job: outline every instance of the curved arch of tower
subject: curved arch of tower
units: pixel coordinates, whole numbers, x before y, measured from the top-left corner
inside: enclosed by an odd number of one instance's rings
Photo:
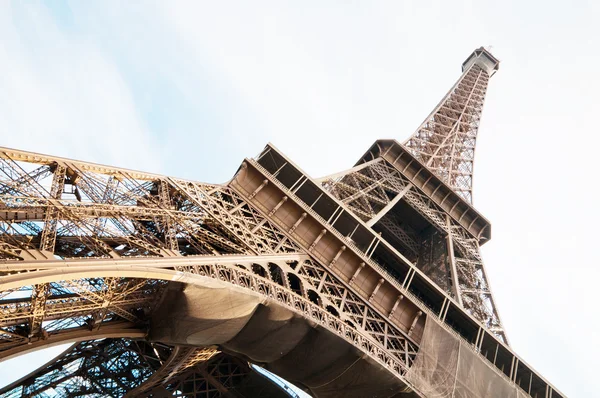
[[[114,396],[278,397],[295,395],[285,383],[271,381],[255,364],[297,385],[315,397],[429,397],[562,397],[561,393],[510,349],[478,248],[491,238],[491,224],[472,206],[472,175],[476,140],[487,84],[500,62],[481,47],[465,60],[461,77],[413,135],[402,144],[394,140],[377,140],[352,169],[314,180],[270,143],[255,159],[245,159],[231,181],[224,185],[203,183],[0,147],[0,361],[54,345],[72,343],[67,351],[40,368],[0,390],[2,396]]]

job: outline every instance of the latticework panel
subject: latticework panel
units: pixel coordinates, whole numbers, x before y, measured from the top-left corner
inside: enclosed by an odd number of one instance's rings
[[[88,335],[117,333],[121,331],[135,331],[144,326],[162,293],[167,282],[154,280],[111,277],[99,277],[68,280],[28,285],[17,288],[3,290],[0,295],[0,358],[17,354],[21,348],[32,344],[39,345],[61,340],[64,336],[79,337]]]
[[[121,339],[103,339],[86,341],[73,345],[65,352],[43,367],[0,391],[3,397],[11,398],[24,397],[142,397],[194,397],[201,398],[224,397],[284,397],[289,396],[277,386],[251,369],[248,363],[220,353],[213,348],[174,347],[158,343],[150,343],[143,340]],[[171,364],[178,365],[176,370]]]
[[[213,398],[226,397],[268,398],[298,396],[293,393],[288,393],[278,387],[271,381],[260,375],[250,367],[248,363],[236,358],[223,354],[219,354],[205,361],[200,361],[166,382],[146,394],[135,396],[162,397],[167,390],[169,397]],[[288,391],[293,391],[287,387]]]
[[[401,376],[409,368],[418,349],[417,343],[403,331],[397,329],[388,319],[372,309],[370,305],[354,293],[332,274],[307,256],[293,256],[288,259],[253,261],[249,263],[240,261],[233,264],[219,264],[218,259],[191,266],[178,267],[178,270],[193,274],[208,276],[246,288],[272,298],[282,305],[302,314],[306,318],[342,337],[366,353],[371,355],[395,373]]]
[[[44,268],[40,263],[60,259],[90,260],[94,259],[161,258],[208,254],[213,255],[252,253],[297,252],[295,245],[241,199],[237,194],[225,186],[186,182],[163,177],[62,159],[51,158],[16,152],[0,151],[0,259],[9,264],[0,270],[0,276]],[[107,321],[126,321],[136,326],[144,325],[154,301],[160,297],[161,282],[108,277],[72,280],[6,289],[1,292],[0,350],[8,350],[24,343],[41,342],[58,334],[80,329],[94,330]]]
[[[384,178],[390,173],[395,173],[394,169],[381,159],[376,159],[356,167],[351,171],[330,177],[327,177],[321,180],[323,187],[330,192],[350,209],[359,217],[366,222],[378,215],[380,211],[386,207],[405,187],[404,185],[398,185],[396,180]]]
[[[477,64],[473,64],[463,75],[434,111],[408,140],[404,144],[412,154],[432,170],[445,182],[467,201],[472,202],[472,184],[475,149],[478,129],[489,78],[488,73]]]
[[[122,397],[129,391],[141,384],[156,371],[169,356],[173,348],[160,344],[151,344],[142,340],[120,339],[105,339],[99,340],[85,341],[74,345],[65,352],[42,368],[27,376],[25,380],[20,381],[0,391],[3,397],[11,398],[24,397],[75,397],[79,396],[94,397]]]
[[[154,256],[159,257],[198,254],[221,254],[246,252],[247,248],[241,241],[251,240],[254,252],[296,251],[294,245],[281,235],[274,235],[268,221],[254,212],[233,192],[225,186],[194,183],[157,176],[138,175],[133,172],[117,169],[94,169],[88,164],[43,158],[44,165],[38,166],[39,159],[22,158],[17,155],[4,152],[0,154],[0,225],[0,258],[19,260],[32,260],[60,258],[88,258],[92,257],[115,258],[135,256]]]
[[[128,391],[127,397],[136,397],[144,395],[152,395],[151,391],[162,388],[162,386],[181,373],[198,364],[209,360],[214,356],[219,354],[217,348],[213,346],[199,348],[191,347],[175,346],[171,352],[169,358],[160,363],[163,365],[158,369],[143,383],[133,390]]]

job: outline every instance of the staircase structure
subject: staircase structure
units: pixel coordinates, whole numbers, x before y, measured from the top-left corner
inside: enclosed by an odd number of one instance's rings
[[[472,206],[472,180],[475,146],[488,80],[498,69],[499,61],[484,48],[476,49],[463,64],[461,77],[413,135],[402,144],[394,140],[377,140],[349,171],[314,180],[270,143],[256,158],[246,158],[228,184],[209,184],[0,147],[0,361],[44,347],[69,342],[74,346],[48,364],[1,390],[3,396],[114,396],[277,397],[291,393],[252,370],[255,363],[301,387],[314,397],[520,397],[555,398],[564,396],[511,349],[495,303],[479,248],[491,238],[491,223]]]

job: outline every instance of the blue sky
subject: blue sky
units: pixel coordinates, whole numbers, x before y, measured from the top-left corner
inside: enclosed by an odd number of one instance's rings
[[[148,2],[0,2],[0,145],[213,182],[229,180],[243,158],[256,155],[269,140],[315,178],[350,167],[369,145],[378,138],[407,138],[459,76],[461,63],[475,47],[493,45],[492,52],[501,60],[500,71],[491,79],[478,142],[474,188],[474,205],[493,222],[493,240],[482,249],[493,290],[512,345],[519,354],[569,396],[587,397],[595,395],[595,358],[600,356],[597,283],[600,279],[597,224],[598,122],[600,81],[596,75],[600,57],[600,7],[597,2],[519,1],[458,1]],[[0,364],[0,380],[8,364]]]

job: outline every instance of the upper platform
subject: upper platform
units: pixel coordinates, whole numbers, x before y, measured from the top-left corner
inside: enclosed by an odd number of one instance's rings
[[[474,238],[482,245],[491,239],[491,223],[482,215],[467,201],[455,192],[452,188],[401,144],[395,140],[388,139],[386,140],[377,140],[361,158],[356,165],[381,157],[399,171],[457,222]]]
[[[471,67],[471,65],[475,64],[479,66],[487,72],[490,77],[499,69],[499,65],[500,61],[496,58],[487,50],[484,47],[480,47],[473,52],[462,64],[462,70],[463,72]]]

